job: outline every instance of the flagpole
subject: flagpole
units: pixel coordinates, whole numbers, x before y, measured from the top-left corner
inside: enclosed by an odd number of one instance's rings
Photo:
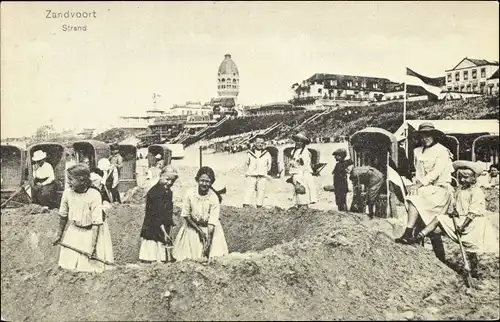
[[[404,86],[404,99],[403,104],[404,102],[403,109],[403,123],[407,122],[406,121],[406,117],[407,101],[407,83],[405,79]]]
[[[404,88],[404,92],[403,111],[403,124],[405,143],[404,142],[405,147],[405,151],[407,156],[409,155],[408,150],[408,131],[406,122],[407,98],[407,86],[408,70],[407,68],[405,75]]]

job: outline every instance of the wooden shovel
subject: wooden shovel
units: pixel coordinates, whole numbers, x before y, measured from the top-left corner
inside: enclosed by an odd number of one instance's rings
[[[24,190],[29,184],[26,184],[22,186],[14,193],[4,202],[0,205],[0,208],[4,208],[7,204],[8,203],[16,196]]]
[[[105,260],[92,256],[91,254],[75,248],[65,244],[58,242],[56,245],[58,244],[63,247],[70,249],[76,252],[86,256],[93,260],[109,265],[115,266],[115,264]]]
[[[467,274],[467,285],[470,289],[474,287],[474,283],[472,278],[471,271],[468,259],[464,249],[463,246],[460,235],[457,231],[457,226],[455,217],[452,217],[453,222],[458,241],[464,262],[464,268]]]

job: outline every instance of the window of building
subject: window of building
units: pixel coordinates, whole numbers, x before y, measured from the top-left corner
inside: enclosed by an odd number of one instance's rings
[[[464,80],[468,80],[468,71],[464,71],[463,74],[463,78]]]
[[[366,82],[362,82],[362,85],[360,85],[364,88],[366,88],[367,84],[366,86]]]
[[[455,80],[458,81],[460,80],[460,73],[458,72],[456,73],[455,74]]]
[[[318,88],[318,94],[321,94],[322,93],[322,89],[320,88]]]
[[[473,69],[475,70],[472,70],[472,78],[475,79],[477,78],[477,69]]]
[[[233,79],[233,83],[236,83],[236,79]]]
[[[486,76],[486,69],[485,68],[481,68],[481,78],[485,78]]]
[[[220,81],[225,82],[225,78],[221,78],[223,79]]]
[[[355,82],[355,87],[358,87],[359,85],[359,83],[357,82]]]
[[[452,77],[451,73],[448,73],[447,76],[447,82],[451,82],[452,81]]]
[[[337,86],[337,80],[330,80],[330,85],[333,86]]]
[[[347,87],[352,87],[352,81],[347,81]]]
[[[378,83],[373,83],[373,87],[374,89],[378,89]]]

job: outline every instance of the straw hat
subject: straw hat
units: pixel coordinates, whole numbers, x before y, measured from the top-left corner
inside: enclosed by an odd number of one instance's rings
[[[33,155],[32,160],[36,162],[39,161],[43,160],[47,157],[46,153],[40,150],[36,150]]]
[[[103,171],[108,171],[110,169],[111,165],[109,160],[105,158],[103,158],[98,161],[98,166],[97,164],[98,169],[102,170]]]
[[[453,162],[453,166],[455,170],[462,169],[468,169],[473,171],[476,176],[481,176],[484,171],[484,166],[477,162],[468,161],[464,160],[458,160]]]
[[[445,135],[443,132],[435,128],[435,126],[430,122],[424,122],[420,124],[416,133],[419,134],[429,134],[433,135],[437,137],[444,137]]]
[[[302,143],[308,144],[310,143],[310,139],[306,136],[304,132],[300,132],[300,133],[293,135],[292,138],[295,141],[304,142]]]

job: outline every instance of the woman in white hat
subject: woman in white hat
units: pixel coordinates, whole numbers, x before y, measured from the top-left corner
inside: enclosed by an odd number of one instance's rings
[[[33,191],[33,201],[36,203],[49,208],[54,209],[58,207],[57,198],[57,185],[53,168],[50,163],[46,162],[47,154],[40,150],[36,150],[33,155],[32,160],[34,164],[33,171],[34,186]]]
[[[452,162],[452,156],[449,150],[438,142],[444,137],[444,133],[436,129],[432,123],[428,122],[424,122],[419,127],[417,133],[421,141],[421,146],[414,150],[416,181],[409,189],[409,197],[407,197],[408,207],[408,218],[407,227],[404,233],[401,237],[396,239],[397,243],[405,244],[415,235],[414,228],[419,216],[425,225],[429,224],[436,216],[445,214],[452,201],[452,185],[451,187],[453,169]],[[440,235],[434,235],[431,238],[436,254],[440,259],[444,260],[444,252]]]
[[[116,167],[112,166],[109,160],[105,158],[101,158],[98,162],[97,168],[103,172],[103,182],[106,187],[111,194],[112,198],[112,202],[116,202],[121,203],[118,187],[119,180],[118,171]]]
[[[308,205],[317,202],[317,193],[312,174],[313,170],[311,164],[311,154],[306,146],[311,143],[309,139],[303,132],[292,136],[295,143],[295,147],[291,154],[290,169],[289,171],[292,176],[289,180],[294,184],[294,194],[297,206],[300,207],[308,207]]]

